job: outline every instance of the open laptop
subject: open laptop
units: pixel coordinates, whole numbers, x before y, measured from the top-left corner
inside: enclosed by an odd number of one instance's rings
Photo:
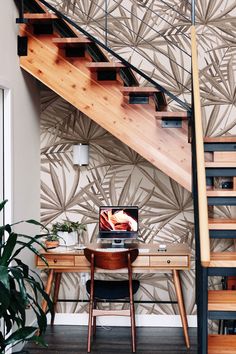
[[[124,243],[120,242],[128,239],[138,239],[138,231],[139,227],[138,222],[138,206],[101,206],[99,210],[99,233],[98,237],[102,239],[116,240],[115,244]]]

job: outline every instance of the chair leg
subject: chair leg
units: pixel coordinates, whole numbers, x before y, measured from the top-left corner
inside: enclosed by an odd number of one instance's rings
[[[92,329],[93,313],[93,301],[90,300],[89,307],[89,314],[88,331],[88,337],[87,350],[90,354],[91,350],[91,337]]]
[[[96,316],[93,316],[93,336],[96,336]],[[94,300],[94,306],[93,304],[94,307],[92,308],[96,309],[96,304],[97,306],[96,300]]]
[[[135,316],[134,303],[132,303],[134,302],[130,303],[130,307],[131,323],[131,329],[132,345],[132,352],[136,352],[136,333]]]

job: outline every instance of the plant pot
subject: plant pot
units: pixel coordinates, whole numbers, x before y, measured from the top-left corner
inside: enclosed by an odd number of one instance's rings
[[[58,233],[57,231],[58,236],[60,237],[59,242],[60,246],[64,246],[68,247],[73,246],[78,242],[78,238],[77,231],[71,232],[70,233],[66,232],[59,231]]]
[[[45,241],[45,245],[47,249],[54,248],[58,247],[59,245],[59,241],[57,240],[52,241],[46,240]]]

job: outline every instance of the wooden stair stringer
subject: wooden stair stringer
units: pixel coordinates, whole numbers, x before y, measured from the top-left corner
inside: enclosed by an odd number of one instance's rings
[[[125,101],[122,93],[119,88],[118,82],[105,85],[92,79],[88,69],[84,64],[79,67],[74,65],[59,53],[56,45],[51,40],[51,45],[48,45],[49,41],[49,36],[45,42],[43,36],[37,37],[27,30],[22,25],[21,34],[28,36],[28,55],[20,58],[20,66],[82,112],[117,138],[130,147],[159,169],[172,178],[186,189],[191,190],[191,148],[187,141],[186,129],[162,129],[160,123],[155,120],[155,110],[152,115],[143,105],[134,108]]]

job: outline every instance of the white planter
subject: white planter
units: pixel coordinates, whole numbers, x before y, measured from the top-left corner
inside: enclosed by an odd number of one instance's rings
[[[68,247],[73,246],[78,242],[78,238],[77,231],[71,232],[71,233],[59,231],[58,233],[57,231],[58,236],[60,236],[59,243],[60,246],[64,246]]]

